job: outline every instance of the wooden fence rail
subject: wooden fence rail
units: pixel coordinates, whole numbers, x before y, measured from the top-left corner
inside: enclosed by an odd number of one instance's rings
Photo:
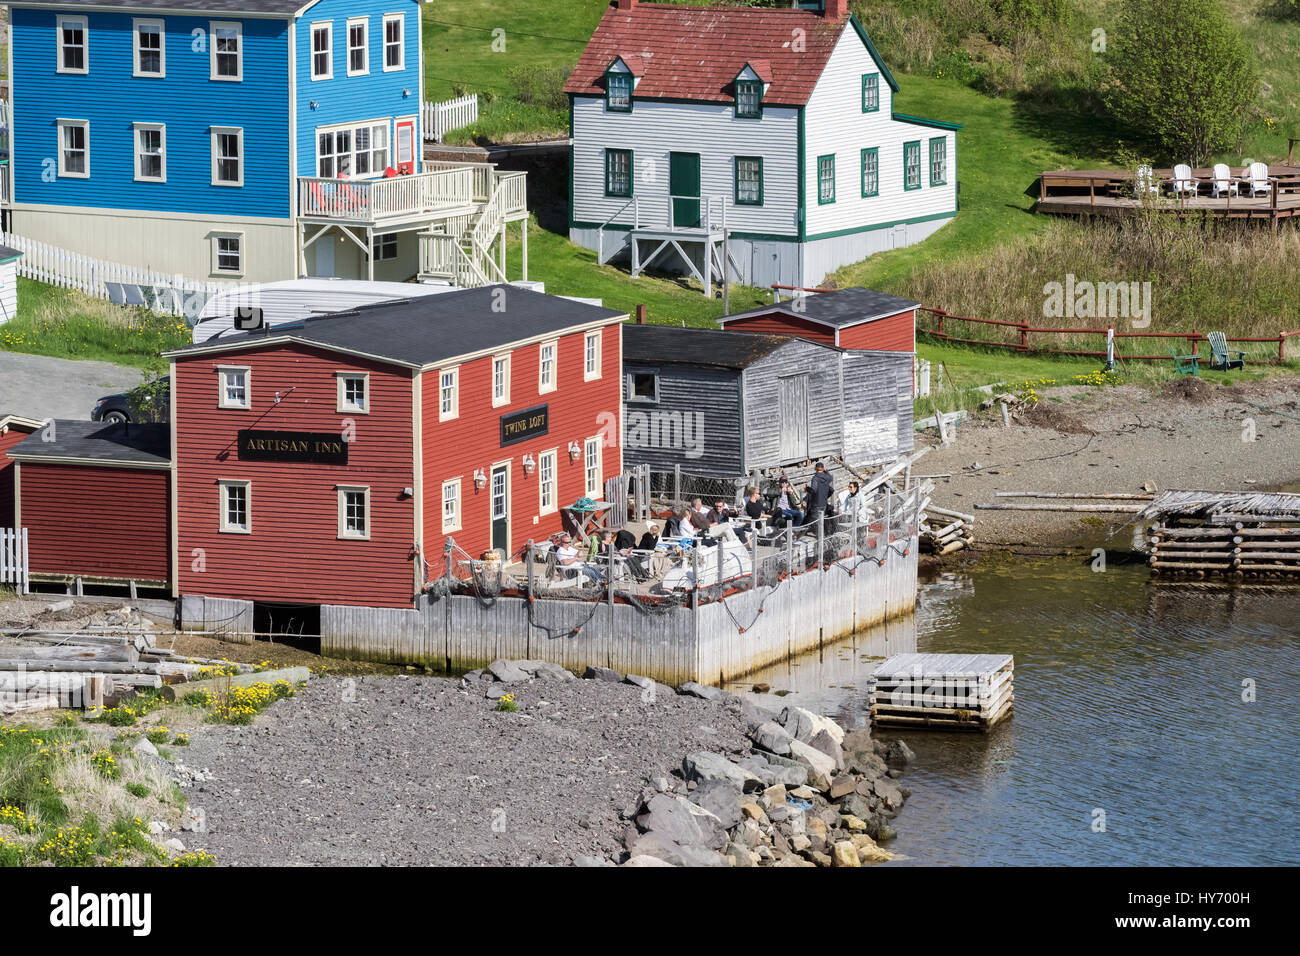
[[[469,94],[448,101],[438,102],[424,102],[422,109],[422,122],[424,140],[441,143],[448,132],[471,125],[478,120],[478,94]]]

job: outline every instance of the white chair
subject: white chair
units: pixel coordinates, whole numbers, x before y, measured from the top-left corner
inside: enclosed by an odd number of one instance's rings
[[[1250,164],[1247,178],[1252,198],[1261,194],[1266,195],[1270,193],[1272,185],[1269,179],[1267,164],[1261,162],[1254,162]]]
[[[1134,178],[1135,192],[1138,198],[1142,198],[1144,194],[1159,194],[1159,187],[1155,182],[1152,167],[1146,163],[1137,167]]]
[[[1172,188],[1175,194],[1179,195],[1190,194],[1194,197],[1197,193],[1200,182],[1193,177],[1190,166],[1186,164],[1176,164],[1173,169],[1173,177]]]
[[[1234,196],[1238,194],[1238,184],[1232,177],[1229,167],[1223,163],[1214,164],[1212,172],[1211,189],[1211,198],[1219,198],[1225,195]]]

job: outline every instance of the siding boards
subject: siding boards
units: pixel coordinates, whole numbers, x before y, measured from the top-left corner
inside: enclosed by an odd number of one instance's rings
[[[887,350],[915,352],[915,311],[910,311],[841,329],[839,336],[839,345],[846,349]]]
[[[16,470],[14,461],[7,457],[7,452],[31,433],[24,428],[11,426],[8,431],[0,434],[0,528],[11,528],[15,526],[14,517]]]
[[[799,319],[782,312],[775,312],[770,315],[727,321],[725,327],[730,330],[757,333],[785,335],[795,335],[816,342],[828,345],[835,345],[835,328],[804,319]]]
[[[742,443],[746,426],[741,410],[741,373],[735,369],[691,366],[666,363],[658,366],[628,365],[625,369],[624,382],[633,371],[658,371],[658,403],[634,402],[626,406],[625,439],[627,464],[648,464],[655,471],[671,471],[677,463],[688,473],[725,477],[743,474]]]
[[[840,353],[797,338],[746,368],[744,377],[746,450],[745,471],[788,463],[781,460],[780,447],[781,430],[779,391],[781,378],[793,375],[807,376],[808,402],[808,453],[813,458],[840,454],[842,433]]]
[[[911,395],[912,356],[910,352],[851,351],[843,353],[844,436],[845,460],[852,464],[863,464],[883,461],[911,451],[914,447],[913,410]]]
[[[22,465],[20,489],[23,525],[29,529],[30,573],[163,581],[169,578],[170,534],[169,471],[26,462]]]

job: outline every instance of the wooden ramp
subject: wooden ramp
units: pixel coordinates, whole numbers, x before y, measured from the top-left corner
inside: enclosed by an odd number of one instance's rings
[[[871,681],[870,711],[874,725],[880,727],[986,732],[1013,712],[1013,656],[1002,654],[901,654],[890,658],[874,670]]]

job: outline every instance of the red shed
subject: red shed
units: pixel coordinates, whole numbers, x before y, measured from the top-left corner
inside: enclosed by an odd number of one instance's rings
[[[811,295],[723,317],[719,321],[723,328],[741,331],[794,335],[846,349],[915,352],[915,326],[918,303],[870,289],[856,287]]]
[[[165,588],[169,580],[171,538],[169,488],[171,466],[169,428],[166,424],[126,424],[55,420],[8,450],[15,472],[15,522],[28,529],[30,574],[34,580],[67,581],[80,577],[87,583],[129,583]]]
[[[43,424],[35,420],[13,415],[0,415],[0,528],[13,528],[17,526],[14,513],[16,468],[14,462],[7,457],[7,452]]]
[[[225,336],[169,353],[176,446],[177,592],[186,595],[280,603],[412,607],[427,578],[419,557],[437,574],[447,536],[474,557],[494,546],[513,556],[530,537],[540,540],[560,528],[559,508],[584,495],[601,497],[604,478],[620,472],[621,313],[511,286],[498,285],[376,305],[287,326]]]

